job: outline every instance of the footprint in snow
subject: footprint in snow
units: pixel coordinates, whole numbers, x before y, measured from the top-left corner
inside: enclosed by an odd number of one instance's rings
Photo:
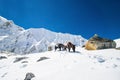
[[[100,64],[101,63],[105,62],[105,59],[100,57],[98,57],[97,60]]]
[[[120,61],[120,58],[117,58],[115,59]]]
[[[119,66],[115,64],[114,65],[113,63],[113,68],[115,68]]]
[[[94,56],[89,58],[97,59],[98,62],[101,63],[105,62],[105,59],[101,56]]]

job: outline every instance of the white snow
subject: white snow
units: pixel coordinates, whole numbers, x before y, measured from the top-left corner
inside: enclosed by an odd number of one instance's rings
[[[14,24],[14,22],[6,19],[0,16],[0,80],[24,80],[26,73],[30,72],[34,74],[36,76],[31,80],[120,80],[120,50],[114,49],[107,49],[90,51],[86,50],[83,48],[81,48],[82,44],[83,46],[87,40],[82,37],[83,36],[78,35],[74,35],[66,33],[58,33],[47,30],[43,28],[36,29],[32,28],[26,30]],[[67,42],[70,41],[75,44],[77,48],[75,53],[66,51],[46,51],[48,46],[52,46],[53,48],[56,43],[65,43]],[[115,40],[117,44],[117,47],[120,47],[120,39],[116,39],[118,40]],[[25,54],[27,53],[33,53],[31,54]],[[12,52],[14,53],[9,53]]]
[[[0,36],[0,40],[2,40],[8,37],[9,36]]]
[[[5,56],[8,58],[6,59],[1,59],[0,62],[0,80],[24,80],[26,73],[30,72],[34,74],[36,76],[31,80],[120,80],[120,50],[113,49],[109,49],[92,51],[88,51],[82,48],[78,47],[77,46],[77,50],[75,53],[71,52],[70,53],[66,51],[49,51],[41,53],[36,53],[24,55],[4,54],[0,54],[0,56]],[[27,58],[22,60],[14,63],[15,59],[19,57],[29,57]],[[50,58],[41,61],[37,61],[42,57],[45,57]]]
[[[1,16],[0,17],[0,21],[6,22],[7,20],[7,19]]]
[[[117,44],[116,47],[120,47],[120,39],[116,39],[114,40]]]
[[[42,52],[47,50],[48,46],[51,46],[54,42],[54,44],[59,43],[63,43],[63,44],[70,41],[71,42],[77,46],[81,46],[85,44],[86,40],[86,39],[79,35],[74,35],[66,33],[59,33],[53,32],[49,30],[42,28],[36,28],[38,29],[31,28],[26,30],[19,26],[15,25],[13,21],[5,19],[6,18],[0,17],[0,46],[1,44],[0,49],[0,51],[6,51],[13,52],[19,54],[24,54],[38,52]],[[3,36],[7,36],[8,37],[3,37]]]

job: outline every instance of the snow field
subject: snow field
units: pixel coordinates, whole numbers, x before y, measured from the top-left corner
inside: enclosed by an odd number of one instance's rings
[[[36,76],[31,80],[120,80],[119,73],[120,75],[120,50],[110,49],[100,50],[92,51],[88,51],[82,48],[78,47],[76,53],[63,51],[49,51],[41,53],[36,53],[25,55],[13,55],[6,58],[8,59],[4,59],[0,60],[0,80],[24,80],[25,76],[27,72],[31,72]],[[14,63],[16,57],[27,57],[27,58]],[[46,57],[49,59],[43,59],[45,60],[37,61],[42,57]]]

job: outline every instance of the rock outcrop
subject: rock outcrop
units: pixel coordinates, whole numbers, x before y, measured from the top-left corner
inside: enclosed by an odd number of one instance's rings
[[[32,73],[27,73],[25,79],[23,80],[30,80],[34,77],[36,76]]]

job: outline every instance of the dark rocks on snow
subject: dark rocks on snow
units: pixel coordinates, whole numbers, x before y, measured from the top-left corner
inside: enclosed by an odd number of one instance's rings
[[[29,57],[16,57],[15,61],[13,62],[15,63],[20,61],[24,59],[27,59]]]
[[[48,57],[39,57],[41,58],[36,61],[38,62],[43,60],[50,59]]]
[[[28,61],[23,61],[20,63],[28,63]]]
[[[7,72],[5,73],[1,76],[2,78],[6,76],[8,73]]]
[[[25,79],[23,80],[30,80],[34,77],[36,76],[32,73],[27,73]]]
[[[7,58],[6,56],[0,56],[0,60],[4,59],[8,59]]]

